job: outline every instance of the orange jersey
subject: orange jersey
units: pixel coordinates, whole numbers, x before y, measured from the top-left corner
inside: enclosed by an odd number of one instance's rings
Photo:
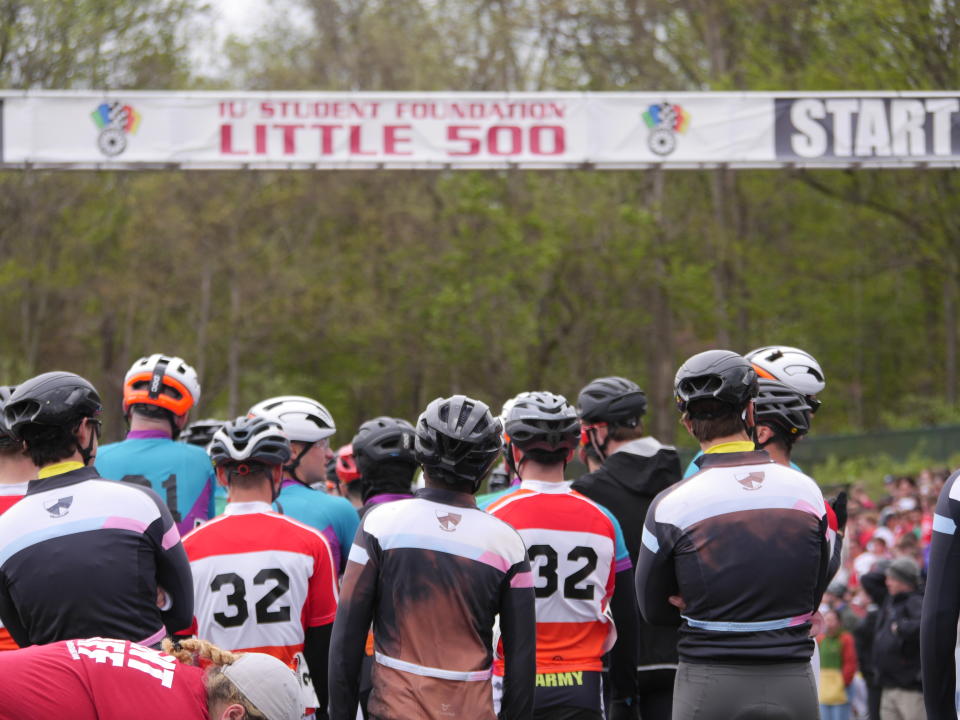
[[[536,598],[536,643],[537,673],[602,670],[601,656],[611,648],[616,638],[616,632],[607,610],[614,589],[616,572],[630,567],[630,560],[619,525],[608,511],[569,487],[569,483],[559,483],[525,480],[517,490],[500,498],[488,507],[488,512],[514,527],[524,540],[533,572]],[[497,658],[494,672],[503,675],[503,662]]]
[[[229,503],[225,514],[192,531],[182,540],[194,575],[195,629],[199,636],[227,649],[269,653],[296,669],[296,656],[303,648],[306,628],[333,623],[338,603],[337,575],[329,543],[319,531],[272,511],[267,503]]]
[[[2,514],[25,496],[28,482],[14,484],[0,484],[0,514]],[[20,648],[0,622],[0,651],[16,650]]]

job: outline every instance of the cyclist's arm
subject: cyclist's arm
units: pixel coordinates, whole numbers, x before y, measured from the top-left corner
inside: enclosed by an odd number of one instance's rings
[[[606,512],[607,516],[612,521],[615,537],[615,565],[608,592],[613,594],[609,599],[611,612],[617,632],[617,640],[611,652],[610,676],[612,688],[612,700],[617,701],[626,700],[632,702],[637,693],[637,624],[638,620],[634,581],[633,565],[625,542],[620,524],[612,513]]]
[[[305,639],[303,652],[310,674],[320,710],[320,719],[326,718],[328,703],[328,658],[333,624],[337,611],[338,598],[337,575],[329,543],[319,532],[314,549],[314,569],[309,581],[307,601],[304,609]]]
[[[669,597],[679,594],[672,552],[674,540],[671,536],[679,532],[679,528],[656,522],[657,511],[664,494],[660,494],[654,501],[649,508],[644,524],[641,547],[638,556],[635,577],[636,596],[639,608],[644,620],[650,624],[676,626],[681,620],[678,609],[669,602]]]
[[[18,646],[23,647],[30,645],[28,629],[22,624],[9,590],[8,581],[4,573],[0,570],[0,620]]]
[[[960,615],[960,539],[957,534],[960,520],[960,501],[951,499],[951,493],[958,475],[954,474],[945,485],[936,506],[928,565],[927,583],[923,601],[920,635],[923,689],[928,720],[956,720],[955,699],[956,675],[954,650],[957,638],[957,622]]]
[[[532,574],[528,560],[524,559],[509,570],[503,581],[500,594],[500,626],[505,666],[503,692],[499,720],[526,720],[532,716],[536,666],[535,648],[536,638],[535,600]]]
[[[359,684],[367,634],[373,619],[378,581],[380,549],[378,540],[365,532],[362,524],[350,549],[347,564],[341,587],[340,603],[333,626],[329,657],[328,679],[330,720],[355,720],[359,698]]]
[[[333,624],[329,623],[321,626],[306,628],[303,654],[307,664],[318,703],[320,720],[327,717],[328,697],[328,688],[327,684],[328,672],[328,660]]]
[[[180,536],[169,510],[160,498],[152,491],[144,488],[140,490],[151,496],[157,506],[160,516],[147,527],[146,534],[153,542],[155,551],[157,576],[155,581],[166,593],[170,601],[168,609],[160,612],[168,633],[175,633],[191,625],[194,615],[194,599],[192,574],[188,558],[181,541]]]

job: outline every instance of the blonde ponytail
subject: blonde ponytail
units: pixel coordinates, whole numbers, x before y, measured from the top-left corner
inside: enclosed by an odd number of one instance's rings
[[[199,660],[207,660],[210,664],[205,673],[204,684],[206,691],[208,709],[216,702],[221,701],[227,704],[239,704],[245,708],[245,720],[268,720],[265,716],[245,697],[228,677],[222,673],[221,668],[237,661],[241,655],[220,648],[205,640],[194,638],[180,640],[176,646],[168,637],[162,641],[162,650],[183,664],[192,665],[200,665]]]

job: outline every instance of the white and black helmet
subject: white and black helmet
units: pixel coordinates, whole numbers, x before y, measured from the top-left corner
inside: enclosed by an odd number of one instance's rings
[[[745,359],[751,363],[760,377],[781,382],[811,399],[825,389],[825,379],[823,371],[817,360],[810,354],[800,349],[787,346],[767,346],[753,350],[745,355]],[[814,401],[814,412],[820,403]]]
[[[328,410],[320,403],[310,398],[302,396],[279,396],[259,402],[250,409],[248,415],[270,419],[280,424],[290,441],[314,443],[334,435],[336,431],[334,420]]]
[[[259,463],[273,466],[282,465],[288,461],[291,455],[290,443],[279,424],[271,420],[260,417],[240,417],[232,421],[226,423],[214,435],[208,450],[210,456],[215,465],[221,465],[227,463]]]
[[[580,422],[577,412],[563,396],[546,391],[530,392],[516,401],[508,412],[504,429],[509,443],[517,447],[522,451],[541,450],[548,452],[568,451],[577,447],[580,436]]]

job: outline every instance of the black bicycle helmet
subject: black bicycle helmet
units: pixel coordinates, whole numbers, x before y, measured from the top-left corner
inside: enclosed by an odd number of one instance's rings
[[[373,464],[389,460],[405,462],[415,465],[417,462],[414,449],[416,432],[412,425],[404,419],[382,416],[363,422],[352,439],[353,455],[361,475]]]
[[[605,422],[609,424],[635,427],[639,422],[639,418],[645,414],[647,405],[646,396],[636,383],[621,377],[612,376],[594,379],[580,391],[577,403],[577,411],[581,420],[586,423]]]
[[[0,447],[11,447],[17,445],[18,441],[8,429],[3,414],[3,409],[15,389],[15,386],[0,386]]]
[[[226,421],[214,419],[203,419],[190,423],[179,436],[179,441],[203,447],[205,447],[210,443],[217,431],[223,427]]]
[[[436,476],[464,480],[472,484],[474,492],[478,489],[484,477],[498,458],[502,447],[502,424],[492,416],[486,404],[463,395],[455,395],[449,398],[437,398],[430,403],[419,418],[416,426],[415,457],[428,473],[432,470],[441,470]]]
[[[690,411],[690,404],[703,400],[715,400],[730,406],[735,410],[741,410],[756,396],[758,388],[756,372],[747,360],[736,353],[726,350],[709,350],[690,357],[677,371],[675,379],[675,398],[678,410],[691,416],[706,419],[716,416],[716,412]]]
[[[211,442],[208,452],[215,465],[230,463],[259,463],[272,466],[282,465],[288,461],[291,455],[290,443],[278,422],[262,417],[239,417],[234,420],[226,423],[215,434]]]
[[[532,450],[543,450],[549,452],[574,449],[579,444],[580,424],[576,411],[563,396],[548,392],[533,392],[516,401],[509,411],[506,420],[504,429],[509,443],[526,452]]]
[[[758,383],[759,391],[755,399],[755,416],[757,424],[771,426],[788,438],[797,438],[809,432],[812,407],[808,402],[806,396],[780,382],[761,378]]]
[[[3,408],[4,420],[9,433],[18,440],[23,440],[22,430],[29,425],[40,425],[57,427],[72,426],[87,417],[97,418],[102,410],[102,403],[96,390],[90,382],[78,375],[68,372],[57,371],[41,374],[18,385]]]

